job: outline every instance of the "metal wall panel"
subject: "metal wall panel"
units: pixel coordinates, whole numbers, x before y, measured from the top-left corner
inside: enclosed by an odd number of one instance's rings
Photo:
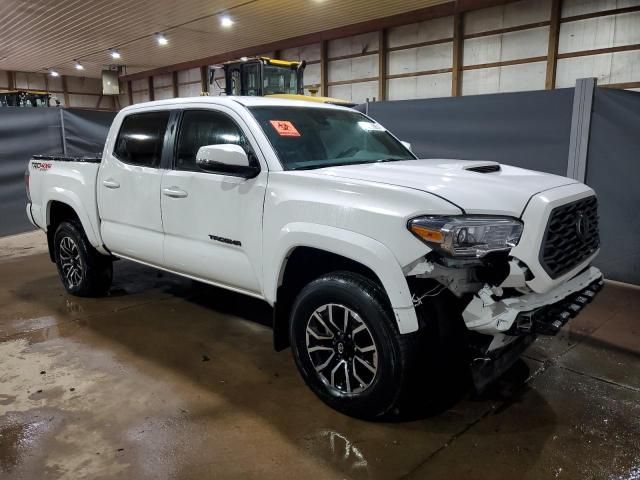
[[[175,98],[173,96],[173,91],[172,87],[162,87],[164,88],[154,89],[154,100],[159,100]]]
[[[388,53],[388,74],[391,75],[448,68],[452,68],[453,59],[452,42],[445,43],[393,51]]]
[[[521,1],[484,9],[472,11],[465,14],[464,26],[466,34],[470,34],[528,24],[545,21],[549,21],[550,16],[551,0],[525,0]]]
[[[328,77],[330,82],[345,81],[356,79],[371,78],[377,76],[379,64],[377,54],[373,54],[364,56],[330,61],[328,63]]]
[[[165,73],[167,74],[162,74],[153,76],[153,80],[154,88],[165,87],[173,86],[172,85],[172,74],[170,73]]]
[[[189,82],[200,81],[200,68],[193,68],[191,69],[178,71],[178,83],[185,83]]]
[[[148,91],[141,91],[139,92],[133,92],[132,96],[134,104],[149,101],[149,95]]]
[[[201,87],[200,83],[193,83],[195,84],[179,85],[178,88],[178,93],[180,97],[188,97],[199,96],[201,92]],[[211,94],[216,94],[215,92]]]
[[[67,77],[66,79],[68,91],[72,92],[85,93],[102,93],[102,83],[101,79],[97,78],[77,77]]]
[[[431,20],[395,27],[388,30],[387,43],[390,48],[426,42],[453,37],[453,17],[449,16]]]
[[[462,78],[462,95],[468,95],[513,92],[521,91],[540,90],[544,89],[546,70],[546,62],[534,62],[530,63],[490,68],[476,69],[464,71]]]
[[[620,52],[562,59],[558,60],[556,85],[559,87],[568,87],[574,85],[577,79],[595,77],[600,85],[604,85],[612,83],[633,82],[640,81],[640,50],[634,51]]]
[[[464,65],[473,65],[514,60],[547,55],[549,27],[542,27],[496,35],[468,39],[464,41],[464,52],[463,59]]]
[[[586,50],[599,49],[629,45],[640,44],[640,12],[612,15],[570,22],[561,24],[558,49],[559,53],[566,53]]]
[[[367,98],[371,100],[378,95],[378,81],[371,81],[369,82],[363,82],[350,84],[330,86],[328,90],[329,96],[337,98],[351,101],[355,103],[364,103]]]
[[[601,11],[640,5],[640,0],[563,0],[562,4],[561,17],[567,17],[593,13]]]
[[[451,91],[452,73],[444,73],[441,74],[406,77],[387,80],[388,96],[388,100],[399,100],[425,98],[430,98],[447,97],[451,95]]]
[[[280,54],[281,58],[285,60],[292,60],[290,61],[298,60],[315,61],[320,60],[320,43],[316,43],[308,45],[286,49],[282,50]]]
[[[43,74],[22,72],[21,72],[15,72],[15,88],[20,89],[46,90],[45,77]]]
[[[333,40],[328,42],[328,56],[331,58],[368,52],[373,52],[378,50],[378,36],[377,32],[371,32],[369,33],[344,38]]]

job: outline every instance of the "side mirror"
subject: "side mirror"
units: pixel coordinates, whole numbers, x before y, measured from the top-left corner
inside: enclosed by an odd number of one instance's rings
[[[401,140],[402,145],[410,151],[412,151],[411,147],[411,143],[410,142],[402,141]]]
[[[234,144],[218,144],[214,145],[208,145],[200,147],[196,155],[196,165],[201,169],[209,172],[239,176],[245,178],[252,178],[258,175],[260,168],[251,165],[247,154],[241,146]]]

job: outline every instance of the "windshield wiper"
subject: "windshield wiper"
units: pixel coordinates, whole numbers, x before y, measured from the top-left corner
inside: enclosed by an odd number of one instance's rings
[[[383,163],[397,161],[409,160],[411,159],[387,158],[372,160],[350,161],[316,165],[303,165],[289,168],[289,170],[309,170],[323,168],[327,168],[339,166],[357,165],[366,164]]]

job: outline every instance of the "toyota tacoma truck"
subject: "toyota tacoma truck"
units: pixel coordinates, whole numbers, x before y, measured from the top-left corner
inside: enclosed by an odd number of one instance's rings
[[[420,391],[424,402],[434,401],[453,380],[467,378],[480,390],[508,369],[538,335],[554,335],[594,297],[603,284],[602,273],[590,264],[599,251],[597,200],[594,190],[576,180],[491,162],[416,158],[410,148],[370,117],[348,108],[297,101],[251,97],[202,97],[135,104],[120,111],[112,123],[101,158],[38,156],[30,160],[25,179],[29,196],[26,212],[31,222],[47,233],[50,256],[68,293],[80,296],[107,295],[112,281],[112,261],[123,258],[264,300],[273,307],[273,334],[276,351],[290,347],[302,378],[320,399],[343,413],[368,419],[399,414]]]

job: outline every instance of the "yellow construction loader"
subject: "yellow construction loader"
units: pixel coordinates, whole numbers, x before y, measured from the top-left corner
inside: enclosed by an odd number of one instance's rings
[[[303,76],[306,62],[278,60],[266,57],[244,57],[238,60],[227,62],[219,66],[211,66],[209,72],[210,85],[216,82],[215,73],[217,69],[223,68],[225,81],[224,90],[227,95],[260,96],[269,96],[326,103],[350,107],[356,104],[339,99],[314,95],[317,90],[310,95],[305,95]]]

